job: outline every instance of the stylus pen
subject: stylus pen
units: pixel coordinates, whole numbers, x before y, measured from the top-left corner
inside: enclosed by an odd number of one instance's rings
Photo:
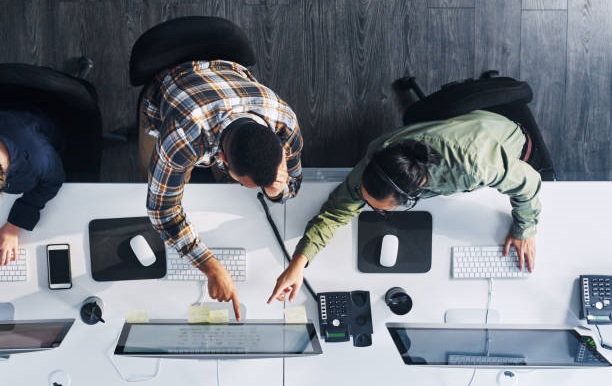
[[[272,229],[279,244],[286,259],[290,264],[291,258],[286,248],[283,240],[273,219],[270,213],[269,208],[265,200],[263,192],[258,192],[257,196],[263,207],[268,221]],[[316,293],[305,278],[303,278],[303,284],[316,302],[318,302],[318,298]]]

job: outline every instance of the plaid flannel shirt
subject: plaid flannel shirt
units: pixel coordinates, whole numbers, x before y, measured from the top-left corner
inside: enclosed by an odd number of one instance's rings
[[[223,169],[223,164],[218,159],[220,137],[224,128],[237,119],[247,117],[271,128],[278,136],[285,152],[290,180],[285,190],[285,199],[296,196],[302,177],[301,160],[302,140],[296,116],[289,106],[272,91],[259,83],[246,68],[236,63],[218,60],[187,62],[158,74],[153,82],[145,90],[141,106],[141,124],[148,133],[157,137],[156,143],[149,166],[147,208],[151,221],[164,240],[176,249],[180,255],[188,257],[194,266],[200,268],[213,253],[201,241],[183,209],[181,202],[188,173],[196,165],[208,167],[216,163]]]

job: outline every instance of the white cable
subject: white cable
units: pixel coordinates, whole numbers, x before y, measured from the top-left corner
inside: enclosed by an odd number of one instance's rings
[[[206,292],[207,294],[207,289],[205,289],[205,284],[206,286],[207,282],[202,280],[203,281],[196,281],[196,285],[198,289],[198,297],[196,301],[191,304],[195,306],[204,304],[205,296]]]
[[[488,320],[490,307],[492,299],[493,287],[493,279],[489,277],[488,282],[488,288],[487,303],[485,317],[485,324],[488,324]],[[489,332],[486,328],[485,349],[486,355],[488,355],[489,347]],[[477,368],[473,368],[472,374],[467,386],[471,386],[476,374]]]
[[[217,382],[217,386],[220,386],[220,375],[219,364],[220,360],[218,358],[216,361],[216,368]]]
[[[114,351],[119,338],[121,332],[120,332],[107,353],[107,356],[113,367],[121,379],[126,382],[141,382],[150,380],[154,378],[159,374],[161,361],[160,358],[155,358],[156,360],[155,370],[154,370],[153,374],[140,374],[124,376],[114,359]]]
[[[490,278],[488,280],[488,297],[486,309],[485,320],[485,324],[488,324],[488,320],[491,302],[492,301],[493,285],[493,280],[494,279]]]

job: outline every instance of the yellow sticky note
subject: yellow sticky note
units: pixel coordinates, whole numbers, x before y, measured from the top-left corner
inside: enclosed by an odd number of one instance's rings
[[[131,311],[127,311],[125,319],[126,319],[126,322],[131,323],[148,323],[149,321],[148,312],[145,310],[129,310]]]
[[[229,314],[227,309],[221,309],[219,310],[210,310],[209,315],[209,323],[217,324],[228,323],[229,321]]]
[[[307,323],[307,315],[306,310],[304,306],[296,306],[294,307],[287,307],[284,312],[285,318],[285,323]]]
[[[210,311],[208,306],[204,305],[190,305],[188,312],[188,323],[205,323],[209,321],[209,315]]]

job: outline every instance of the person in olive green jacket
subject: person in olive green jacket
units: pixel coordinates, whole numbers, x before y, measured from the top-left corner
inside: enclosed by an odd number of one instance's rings
[[[478,110],[470,113],[445,120],[419,123],[406,126],[376,139],[369,144],[366,155],[353,169],[344,181],[330,195],[318,214],[308,222],[305,232],[297,246],[289,266],[279,277],[268,303],[275,299],[282,301],[288,299],[292,301],[302,284],[304,269],[335,234],[337,228],[348,223],[366,204],[379,213],[410,208],[421,198],[465,192],[484,187],[491,187],[510,197],[513,222],[505,241],[504,254],[508,253],[510,246],[514,246],[517,252],[519,266],[522,270],[525,263],[529,271],[533,271],[535,260],[535,233],[541,206],[538,196],[541,185],[540,174],[529,165],[531,142],[519,125],[498,114]]]

